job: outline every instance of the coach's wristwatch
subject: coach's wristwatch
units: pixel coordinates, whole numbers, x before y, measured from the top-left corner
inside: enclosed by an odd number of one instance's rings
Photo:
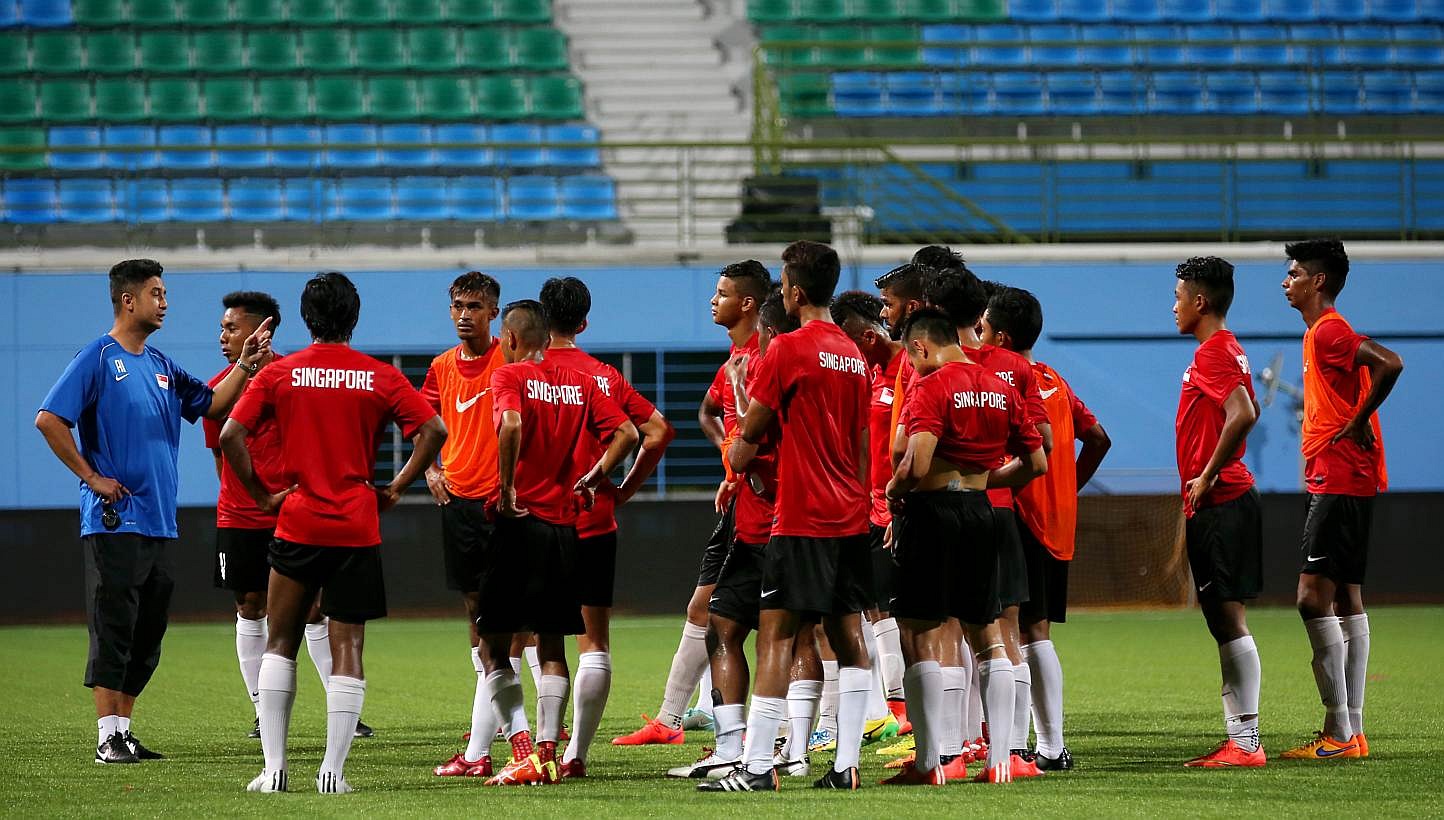
[[[248,365],[238,359],[235,366],[249,375],[247,376],[254,376],[258,371],[261,365],[257,364]]]

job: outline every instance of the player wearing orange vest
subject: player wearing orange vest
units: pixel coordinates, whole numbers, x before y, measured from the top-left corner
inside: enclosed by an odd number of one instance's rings
[[[1373,496],[1388,487],[1384,451],[1377,413],[1404,369],[1398,354],[1353,330],[1333,306],[1346,281],[1350,264],[1342,243],[1336,240],[1310,240],[1284,246],[1290,262],[1282,285],[1287,302],[1300,313],[1308,327],[1303,342],[1304,416],[1301,439],[1309,504],[1302,541],[1303,558],[1296,601],[1313,649],[1313,672],[1326,713],[1322,731],[1311,741],[1284,753],[1284,758],[1318,760],[1369,756],[1362,717],[1369,648],[1369,625],[1360,594],[1367,563]]]

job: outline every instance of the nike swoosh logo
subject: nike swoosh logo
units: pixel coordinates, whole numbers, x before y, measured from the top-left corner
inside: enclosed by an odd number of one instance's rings
[[[717,602],[720,599],[716,596],[713,596],[709,598],[709,604]]]
[[[1314,556],[1310,555],[1306,557],[1306,562],[1312,563],[1325,560],[1328,556]]]
[[[130,375],[128,372],[124,374],[116,375],[114,378],[115,381],[118,382],[128,377]]]
[[[1198,592],[1202,593],[1212,584],[1212,580],[1203,585],[1198,587]]]
[[[455,400],[455,408],[458,413],[464,412],[476,403],[482,397],[488,392],[490,388],[482,390],[482,391],[465,402],[461,401],[458,396]]]
[[[1320,748],[1316,750],[1316,756],[1321,757],[1330,757],[1349,751],[1353,747],[1348,747],[1344,748],[1332,750],[1327,750]]]
[[[769,591],[763,591],[759,597],[765,598],[770,596],[778,591],[777,588]]]
[[[1045,399],[1049,398],[1058,391],[1059,388],[1056,387],[1048,390],[1041,390],[1040,393],[1042,398]]]

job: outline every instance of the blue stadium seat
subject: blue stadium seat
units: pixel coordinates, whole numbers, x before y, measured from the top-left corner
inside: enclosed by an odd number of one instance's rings
[[[972,49],[970,63],[975,66],[986,67],[1005,67],[1023,65],[1027,60],[1026,37],[1025,28],[1016,25],[1002,24],[1000,25],[983,25],[976,27],[974,39],[979,45]],[[988,47],[987,43],[1015,42],[1018,45],[1009,45]]]
[[[1140,45],[1136,47],[1137,60],[1141,65],[1154,66],[1183,64],[1184,60],[1182,41],[1183,37],[1183,28],[1175,25],[1148,25],[1136,27],[1134,31],[1135,39],[1140,42],[1161,41],[1151,45]]]
[[[432,126],[415,124],[387,124],[380,127],[379,136],[382,144],[381,153],[381,161],[383,165],[397,167],[418,167],[431,168],[436,165],[435,151],[431,148],[432,136]],[[405,145],[419,145],[423,148],[399,147]]]
[[[19,12],[15,0],[0,0],[0,28],[10,27],[20,24]]]
[[[1099,107],[1100,113],[1116,115],[1127,115],[1140,113],[1146,101],[1146,91],[1139,74],[1132,71],[1107,71],[1099,73]]]
[[[1318,19],[1314,0],[1263,0],[1264,15],[1265,19],[1280,23],[1298,23],[1312,21]]]
[[[489,142],[488,131],[484,125],[469,123],[454,123],[436,125],[433,134],[437,147],[435,151],[438,165],[445,166],[490,166],[495,164],[495,157],[492,149],[482,144]],[[449,143],[453,147],[442,147]]]
[[[1107,0],[1058,0],[1057,7],[1057,19],[1081,23],[1100,23],[1109,20],[1109,10]]]
[[[1008,5],[1008,18],[1013,21],[1024,22],[1050,22],[1058,19],[1057,0],[1009,0]]]
[[[448,212],[453,219],[474,222],[487,222],[500,220],[502,213],[501,179],[492,177],[457,177],[447,179],[445,191]]]
[[[1344,44],[1335,52],[1338,64],[1358,68],[1387,65],[1390,57],[1392,36],[1392,27],[1378,24],[1343,25],[1342,30]]]
[[[1335,64],[1339,61],[1338,56],[1340,37],[1335,26],[1324,24],[1297,24],[1289,27],[1289,38],[1296,43],[1292,48],[1296,56],[1294,61],[1306,64]]]
[[[214,167],[216,163],[212,146],[212,132],[209,127],[190,125],[165,125],[158,128],[158,142],[162,167],[170,169],[201,169]]]
[[[1259,111],[1258,97],[1254,73],[1230,71],[1218,71],[1205,73],[1207,91],[1206,110],[1211,113],[1228,114],[1253,114]]]
[[[975,73],[952,72],[940,75],[938,79],[939,83],[939,113],[957,115],[986,114],[992,113],[989,102],[989,91],[983,75]]]
[[[876,72],[854,71],[856,72],[837,72],[832,75],[833,107],[838,116],[853,117],[880,116],[884,111],[882,94],[883,86],[882,76]]]
[[[309,178],[291,178],[286,180],[282,192],[283,215],[284,221],[305,222],[321,222],[329,218],[332,205],[335,195],[335,186],[333,180]]]
[[[1418,0],[1417,5],[1417,13],[1418,19],[1422,22],[1428,22],[1437,23],[1444,22],[1444,0]]]
[[[1029,35],[1032,64],[1041,67],[1071,67],[1079,64],[1079,55],[1076,43],[1079,39],[1078,28],[1072,25],[1060,24],[1045,24],[1031,27]],[[1062,43],[1053,45],[1039,45],[1044,42]]]
[[[331,167],[342,168],[374,168],[380,165],[377,130],[375,126],[363,124],[339,124],[324,126],[323,132],[324,154],[323,164]]]
[[[1415,108],[1419,113],[1436,114],[1444,114],[1444,73],[1438,72],[1420,72],[1415,75],[1416,98]]]
[[[545,148],[546,165],[554,167],[601,167],[601,151],[594,147],[580,147],[570,148],[549,146]],[[599,142],[599,132],[594,126],[582,124],[556,124],[546,126],[545,139],[547,143],[580,143],[595,144]]]
[[[1360,98],[1360,88],[1358,74],[1341,70],[1320,74],[1320,107],[1323,113],[1334,115],[1349,114],[1358,114],[1362,109]]]
[[[1239,23],[1243,24],[1261,22],[1265,16],[1261,0],[1215,0],[1214,18],[1220,22]]]
[[[924,64],[938,66],[960,66],[967,63],[968,49],[963,47],[935,46],[924,45],[921,51],[921,59]],[[973,38],[973,28],[961,25],[929,25],[922,28],[922,39],[924,43],[970,42]]]
[[[1094,25],[1082,27],[1082,43],[1079,49],[1079,61],[1081,65],[1093,67],[1120,67],[1132,65],[1133,61],[1132,47],[1128,44],[1132,39],[1132,32],[1129,27],[1114,25]],[[1111,45],[1103,45],[1098,43],[1115,43]]]
[[[1413,89],[1410,75],[1404,72],[1375,70],[1363,72],[1363,86],[1364,110],[1369,113],[1384,114],[1404,114],[1413,112]]]
[[[3,181],[3,205],[0,210],[6,222],[17,224],[45,224],[57,221],[56,181],[49,179],[10,179]]]
[[[158,156],[153,149],[156,143],[155,130],[148,126],[122,125],[104,126],[102,133],[102,142],[106,149],[104,164],[106,168],[131,171],[155,169],[159,166]]]
[[[1390,63],[1401,66],[1417,65],[1434,66],[1444,64],[1444,32],[1437,25],[1403,25],[1394,27],[1393,31],[1395,43]]]
[[[310,125],[276,125],[269,128],[269,143],[272,147],[272,161],[277,167],[297,170],[317,168],[320,162],[321,128]],[[292,147],[284,149],[280,146],[313,146],[309,148]]]
[[[1112,18],[1118,22],[1137,24],[1156,22],[1160,20],[1160,12],[1158,0],[1113,0],[1111,7]]]
[[[275,222],[284,220],[285,212],[282,200],[283,180],[268,178],[231,179],[227,186],[227,196],[231,220],[249,222]]]
[[[404,177],[396,180],[396,215],[398,219],[417,221],[436,221],[448,218],[445,177]]]
[[[1301,53],[1296,60],[1291,46],[1285,43],[1289,38],[1287,29],[1278,25],[1262,24],[1240,27],[1238,31],[1238,43],[1235,53],[1238,65],[1263,67],[1274,66],[1284,66],[1297,63],[1302,64],[1306,62],[1305,55]]]
[[[1047,75],[1048,98],[1048,109],[1050,113],[1062,115],[1089,115],[1099,113],[1096,79],[1093,74],[1086,72],[1055,72]]]
[[[560,218],[559,186],[556,178],[541,176],[515,176],[508,179],[507,188],[507,219],[512,220],[535,221],[552,220]]]
[[[376,221],[393,219],[396,215],[393,199],[392,179],[379,177],[343,177],[337,181],[337,197],[331,212],[332,217],[346,221]]]
[[[495,143],[519,143],[524,147],[496,148],[497,164],[504,167],[523,168],[536,168],[545,165],[544,153],[541,144],[543,137],[541,125],[526,123],[508,123],[495,125],[491,129],[491,140]]]
[[[1197,113],[1203,110],[1202,77],[1198,71],[1160,71],[1152,74],[1149,107],[1150,113],[1173,114],[1188,114]]]
[[[19,19],[25,25],[39,27],[49,27],[68,26],[74,24],[70,0],[19,0]]]
[[[1367,7],[1367,14],[1370,19],[1392,23],[1411,23],[1419,20],[1417,7],[1414,0],[1369,0]]]
[[[991,77],[994,105],[997,112],[1003,114],[1018,115],[1041,114],[1044,110],[1042,75],[1034,72],[995,72]]]
[[[212,222],[223,221],[226,217],[225,200],[222,182],[219,178],[173,179],[170,184],[170,217],[172,221],[187,222]]]
[[[126,180],[118,183],[116,203],[120,218],[130,223],[154,223],[167,221],[170,217],[170,203],[167,183],[164,179],[143,178]]]
[[[1200,23],[1209,22],[1214,19],[1210,3],[1197,0],[1160,0],[1161,19],[1175,23]]]
[[[1186,38],[1190,43],[1185,47],[1183,61],[1189,65],[1203,67],[1218,67],[1234,65],[1237,61],[1234,44],[1235,37],[1233,27],[1224,25],[1197,25],[1186,27]]]
[[[94,170],[102,167],[104,160],[101,144],[100,130],[92,126],[57,126],[48,130],[48,144],[51,149],[62,148],[75,150],[57,151],[52,150],[48,155],[48,166],[58,170]]]
[[[1366,9],[1364,0],[1316,0],[1319,19],[1333,22],[1346,23],[1359,22],[1366,18]]]
[[[1261,111],[1272,114],[1287,115],[1308,114],[1311,109],[1311,99],[1309,75],[1295,71],[1263,71],[1258,73],[1259,94],[1259,106]]]
[[[884,75],[884,84],[887,101],[887,113],[902,116],[930,116],[942,113],[938,97],[936,75],[923,72],[891,72]]]
[[[218,125],[214,131],[217,162],[220,167],[230,169],[251,169],[268,167],[272,161],[268,145],[267,131],[262,125]]]
[[[561,215],[563,219],[580,220],[614,220],[618,218],[616,202],[615,184],[610,177],[598,175],[580,175],[563,178],[561,184]]]

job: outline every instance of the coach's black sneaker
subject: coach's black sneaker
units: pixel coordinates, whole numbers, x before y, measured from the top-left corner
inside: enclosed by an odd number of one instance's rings
[[[369,726],[358,719],[354,733],[354,738],[371,738],[374,734],[374,730]]]
[[[247,737],[250,739],[260,739],[261,736],[259,722],[259,717],[256,717],[253,729],[248,733]]]
[[[124,735],[118,731],[111,735],[97,747],[94,762],[101,764],[132,764],[139,763],[139,759],[131,748],[127,744]]]
[[[739,765],[739,760],[726,760],[718,756],[712,747],[703,746],[702,754],[694,763],[669,769],[666,774],[668,777],[679,778],[716,780],[724,777]]]
[[[826,789],[857,790],[860,786],[860,780],[857,768],[852,767],[841,773],[830,767],[828,772],[813,784],[813,788]]]
[[[1010,749],[1010,755],[1016,756],[1027,762],[1033,762],[1036,753],[1032,750],[1026,748]]]
[[[1065,746],[1056,758],[1050,758],[1040,754],[1034,753],[1034,763],[1041,771],[1064,771],[1073,770],[1074,762],[1069,750]]]
[[[696,787],[698,792],[735,792],[780,791],[780,782],[776,770],[771,768],[764,774],[753,774],[747,771],[745,765],[738,765],[731,773],[717,780],[700,782]]]
[[[139,760],[158,760],[166,758],[163,754],[151,750],[145,747],[129,730],[124,733],[124,740],[126,744]]]

